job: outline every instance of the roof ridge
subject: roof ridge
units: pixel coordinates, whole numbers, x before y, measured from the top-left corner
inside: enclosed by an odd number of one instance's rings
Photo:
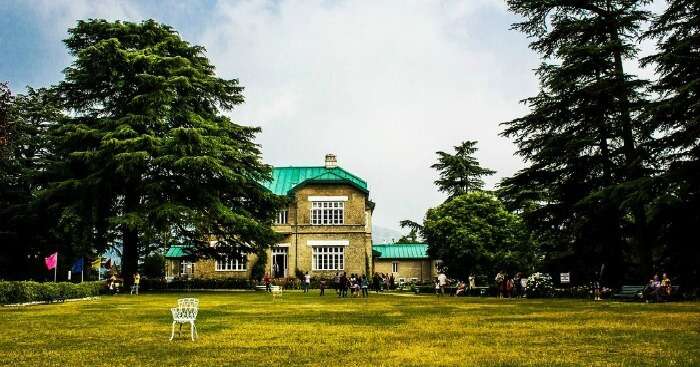
[[[356,179],[363,182],[366,186],[367,182],[365,180],[347,170],[339,166],[333,168],[341,169],[342,171]]]

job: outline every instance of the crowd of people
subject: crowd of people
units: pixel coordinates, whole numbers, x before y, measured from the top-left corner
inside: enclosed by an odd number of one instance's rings
[[[352,273],[349,278],[345,272],[337,272],[335,278],[333,279],[337,297],[346,298],[349,290],[351,297],[359,297],[368,298],[369,279],[365,276]],[[324,296],[325,283],[325,279],[322,278],[320,284],[323,284],[320,296]]]
[[[525,296],[525,292],[527,288],[527,277],[523,277],[523,273],[519,272],[515,273],[512,278],[504,271],[499,271],[496,275],[495,279],[498,298],[521,298]]]

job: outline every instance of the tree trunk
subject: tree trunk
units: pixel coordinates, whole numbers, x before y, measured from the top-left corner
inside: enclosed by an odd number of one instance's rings
[[[130,227],[124,223],[122,226],[122,263],[121,261],[122,270],[121,274],[126,286],[130,286],[133,281],[133,274],[137,271],[139,250],[138,235],[138,229],[135,227]],[[138,204],[138,197],[132,190],[128,190],[124,199],[124,214],[130,213],[136,211]]]
[[[616,47],[613,51],[614,59],[614,72],[618,87],[617,96],[619,100],[620,110],[620,121],[622,129],[623,151],[625,158],[626,181],[630,182],[642,177],[641,165],[641,161],[638,150],[635,145],[635,141],[632,123],[629,98],[631,93],[625,86],[625,77],[622,56],[622,43],[619,37],[619,33],[615,22],[612,18],[610,21],[610,31],[611,41],[615,43]],[[644,207],[644,203],[636,202],[632,204],[632,213],[634,220],[634,226],[633,235],[640,262],[639,273],[649,275],[653,269],[652,263],[651,246],[651,242],[648,235],[647,226],[647,220]]]

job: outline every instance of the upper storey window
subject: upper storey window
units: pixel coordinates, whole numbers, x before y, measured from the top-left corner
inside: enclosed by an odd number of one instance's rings
[[[288,210],[281,210],[277,212],[277,215],[275,219],[275,224],[287,224],[288,222]]]
[[[311,224],[322,225],[344,224],[344,201],[312,201],[311,216]]]

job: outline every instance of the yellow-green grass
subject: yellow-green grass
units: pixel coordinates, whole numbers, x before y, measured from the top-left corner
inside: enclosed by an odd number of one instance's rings
[[[138,296],[120,295],[93,300],[17,308],[0,308],[0,365],[5,366],[273,366],[296,365],[329,366],[341,365],[418,366],[470,365],[477,366],[665,366],[700,366],[700,302],[649,304],[637,303],[595,302],[584,300],[502,300],[491,298],[437,298],[430,296],[371,294],[369,299],[337,299],[333,292],[322,298],[316,293],[287,292],[278,300],[262,292],[151,293]],[[197,322],[200,338],[192,343],[183,326],[183,336],[169,343],[171,308],[178,297],[193,296],[201,301]]]

